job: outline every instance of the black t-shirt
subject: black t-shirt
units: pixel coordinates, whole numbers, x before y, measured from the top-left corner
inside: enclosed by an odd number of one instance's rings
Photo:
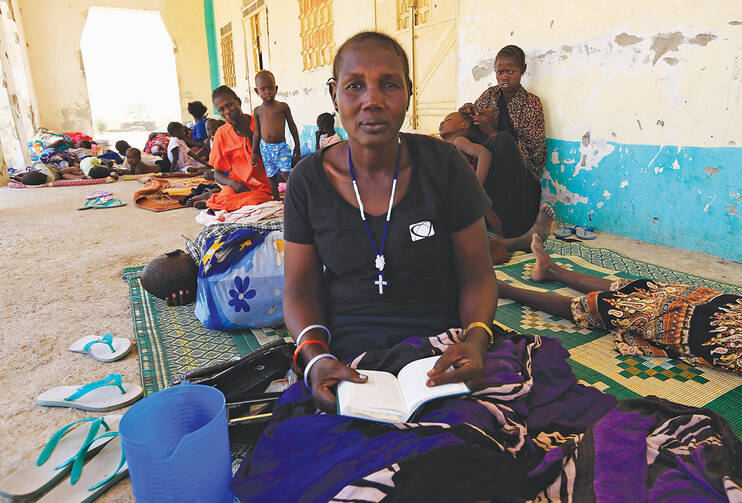
[[[286,192],[284,214],[284,238],[290,242],[315,245],[324,266],[325,307],[330,320],[338,315],[410,318],[437,316],[450,320],[447,329],[458,321],[458,292],[451,234],[468,226],[484,215],[491,204],[463,156],[450,144],[427,136],[404,134],[402,138],[409,148],[412,170],[408,191],[393,208],[385,247],[384,294],[380,297],[377,284],[378,272],[374,265],[375,254],[357,208],[348,203],[332,186],[322,166],[322,151],[316,152],[300,162],[291,173]],[[366,219],[378,249],[381,245],[386,215],[372,216],[367,214]]]

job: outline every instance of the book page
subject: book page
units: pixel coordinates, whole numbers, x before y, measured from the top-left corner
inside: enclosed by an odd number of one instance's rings
[[[359,373],[368,376],[368,381],[364,383],[356,383],[345,381],[339,383],[337,392],[338,410],[340,414],[356,417],[364,417],[389,421],[393,417],[404,417],[406,408],[399,384],[395,376],[387,372],[364,370],[359,369]],[[373,414],[377,410],[380,414]],[[394,411],[390,416],[389,411]]]
[[[430,387],[426,385],[428,378],[427,374],[433,367],[435,363],[440,357],[436,356],[411,362],[407,365],[399,372],[398,379],[406,405],[408,413],[408,419],[420,405],[428,401],[436,398],[461,394],[469,393],[469,387],[464,383],[453,383]]]

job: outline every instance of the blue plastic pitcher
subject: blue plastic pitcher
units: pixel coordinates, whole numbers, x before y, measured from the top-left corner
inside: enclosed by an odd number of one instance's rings
[[[120,423],[119,428],[123,450],[127,459],[130,478],[135,498],[139,503],[154,502],[181,502],[228,503],[233,501],[233,495],[229,488],[232,477],[225,396],[217,389],[207,386],[186,383],[160,391],[138,402],[125,413]]]

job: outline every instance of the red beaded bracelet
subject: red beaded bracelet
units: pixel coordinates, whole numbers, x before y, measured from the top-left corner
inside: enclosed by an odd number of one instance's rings
[[[302,348],[310,344],[318,344],[322,345],[325,349],[325,351],[329,353],[329,349],[327,345],[323,341],[314,339],[303,342],[299,345],[295,351],[293,357],[292,361],[294,370],[298,375],[303,373],[298,367],[297,362],[297,358]]]

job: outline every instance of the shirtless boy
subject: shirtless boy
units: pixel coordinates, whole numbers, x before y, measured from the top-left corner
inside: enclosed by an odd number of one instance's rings
[[[291,114],[288,104],[275,100],[277,89],[274,76],[270,71],[262,70],[255,75],[255,91],[264,102],[253,110],[256,122],[253,138],[253,151],[251,161],[256,166],[262,156],[264,168],[269,179],[274,200],[279,200],[278,187],[279,178],[285,181],[291,168],[292,160],[296,162],[300,157],[300,147],[298,131]],[[292,157],[285,136],[285,128],[287,122],[295,145]]]
[[[130,174],[134,174],[138,175],[142,174],[155,173],[162,171],[161,167],[154,164],[150,164],[144,161],[140,150],[131,146],[126,152],[126,165],[128,166]]]

